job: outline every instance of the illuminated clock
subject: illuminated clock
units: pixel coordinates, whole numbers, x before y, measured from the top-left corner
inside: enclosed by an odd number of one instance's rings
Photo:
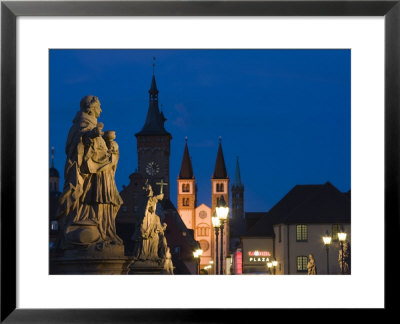
[[[156,162],[152,161],[146,164],[146,173],[151,176],[153,176],[159,173],[160,170],[159,166]]]

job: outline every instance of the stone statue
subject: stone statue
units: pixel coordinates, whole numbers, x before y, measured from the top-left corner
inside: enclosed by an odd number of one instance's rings
[[[343,243],[343,273],[346,274],[350,274],[351,272],[351,253],[350,242],[347,242]],[[338,260],[340,268],[341,273],[342,271],[342,252],[340,248],[339,250],[339,255]]]
[[[120,196],[115,183],[115,173],[119,157],[119,150],[115,138],[115,131],[102,132],[103,123],[98,123],[97,119],[102,111],[100,107],[100,100],[94,96],[85,96],[80,103],[80,108],[75,117],[69,132],[66,144],[66,160],[64,174],[65,181],[57,215],[61,228],[57,244],[58,248],[63,250],[81,246],[95,245],[96,249],[101,250],[104,246],[113,245],[122,245],[122,241],[116,233],[115,218],[118,211],[123,202]]]
[[[136,260],[161,262],[164,256],[165,252],[162,252],[163,248],[165,251],[164,240],[164,232],[166,228],[166,224],[161,225],[160,217],[156,213],[156,207],[158,202],[164,198],[164,193],[154,196],[154,194],[151,185],[146,182],[144,189],[147,194],[144,211],[138,220],[132,239],[134,241],[133,258]],[[166,246],[166,239],[165,244]]]
[[[309,258],[308,264],[307,265],[308,275],[316,275],[317,273],[316,265],[315,262],[314,258],[312,254],[309,254],[308,258]]]
[[[173,268],[172,258],[169,247],[167,247],[165,258],[164,265],[164,271],[168,274],[174,275]]]

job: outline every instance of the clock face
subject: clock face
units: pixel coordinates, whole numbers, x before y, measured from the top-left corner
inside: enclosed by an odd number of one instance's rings
[[[160,169],[158,164],[156,162],[152,161],[146,164],[146,173],[149,175],[153,176],[159,173]]]

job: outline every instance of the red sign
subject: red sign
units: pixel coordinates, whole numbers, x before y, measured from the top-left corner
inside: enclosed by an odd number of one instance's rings
[[[257,251],[249,251],[248,254],[250,256],[271,256],[270,252],[268,251],[259,251],[255,250]]]
[[[236,251],[234,255],[234,273],[237,274],[242,274],[242,252],[240,251]]]

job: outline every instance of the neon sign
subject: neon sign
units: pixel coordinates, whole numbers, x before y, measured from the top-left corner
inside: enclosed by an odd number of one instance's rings
[[[249,251],[248,253],[248,257],[249,255],[248,261],[253,263],[254,262],[264,262],[264,263],[269,261],[269,256],[270,258],[271,254],[269,251],[260,251],[257,250],[253,251]]]
[[[249,251],[248,254],[250,256],[257,256],[255,257],[262,256],[267,257],[271,256],[270,252],[268,251],[260,251],[257,250],[253,251]]]

